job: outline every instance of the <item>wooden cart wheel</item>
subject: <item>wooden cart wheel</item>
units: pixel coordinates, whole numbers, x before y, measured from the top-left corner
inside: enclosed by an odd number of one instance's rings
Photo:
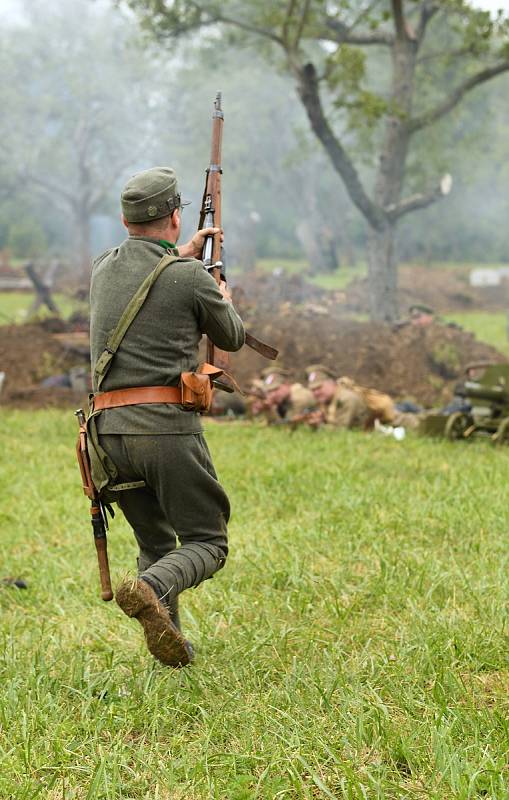
[[[500,423],[495,433],[492,437],[492,440],[496,446],[509,444],[509,417],[504,417]]]
[[[455,412],[449,416],[445,426],[444,433],[445,437],[452,441],[465,438],[465,433],[471,426],[473,421],[470,415],[460,412]]]

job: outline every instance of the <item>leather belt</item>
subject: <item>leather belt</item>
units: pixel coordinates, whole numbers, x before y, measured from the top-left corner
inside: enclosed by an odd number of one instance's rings
[[[174,404],[178,404],[182,403],[181,387],[153,386],[155,387],[135,387],[110,391],[94,395],[93,402],[94,411],[104,410],[102,409],[142,404],[162,404],[167,403]]]

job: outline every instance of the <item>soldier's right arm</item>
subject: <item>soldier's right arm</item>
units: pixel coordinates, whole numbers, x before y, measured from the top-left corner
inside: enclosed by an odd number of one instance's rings
[[[211,276],[203,267],[200,262],[197,266],[194,278],[194,304],[201,331],[219,348],[226,351],[237,351],[245,344],[245,334],[243,322],[231,303],[224,299],[215,280]]]

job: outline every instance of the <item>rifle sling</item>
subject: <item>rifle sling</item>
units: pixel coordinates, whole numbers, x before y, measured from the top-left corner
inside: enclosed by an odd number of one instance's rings
[[[278,355],[278,350],[267,344],[261,341],[251,334],[250,332],[246,331],[245,334],[245,344],[266,358],[274,361]]]

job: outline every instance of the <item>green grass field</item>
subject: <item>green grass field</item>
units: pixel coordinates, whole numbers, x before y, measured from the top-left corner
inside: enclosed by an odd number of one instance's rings
[[[34,299],[33,293],[25,292],[0,292],[0,325],[19,323],[23,323],[27,321],[28,317],[28,313]],[[54,301],[63,317],[66,318],[74,311],[83,309],[83,304],[73,300],[63,293],[55,293],[53,296]],[[52,314],[46,307],[42,307],[37,313],[38,318],[50,315]]]
[[[469,312],[458,312],[448,313],[443,316],[448,320],[454,321],[461,325],[467,330],[472,332],[479,340],[487,342],[509,357],[509,341],[507,331],[508,324],[507,314],[501,312],[471,311]]]
[[[208,438],[220,476],[232,499],[231,554],[227,567],[212,580],[183,596],[183,622],[199,653],[194,667],[176,673],[154,662],[144,648],[140,627],[100,599],[86,500],[81,493],[73,452],[75,425],[71,412],[17,412],[2,410],[0,460],[2,573],[25,577],[28,591],[0,586],[2,651],[0,693],[0,797],[28,800],[192,800],[432,798],[436,799],[509,798],[509,566],[506,486],[509,472],[509,450],[496,450],[488,443],[454,444],[408,437],[402,442],[361,433],[271,429],[240,424],[208,424]],[[135,545],[125,522],[117,520],[110,531],[110,553],[115,581],[134,566]]]

